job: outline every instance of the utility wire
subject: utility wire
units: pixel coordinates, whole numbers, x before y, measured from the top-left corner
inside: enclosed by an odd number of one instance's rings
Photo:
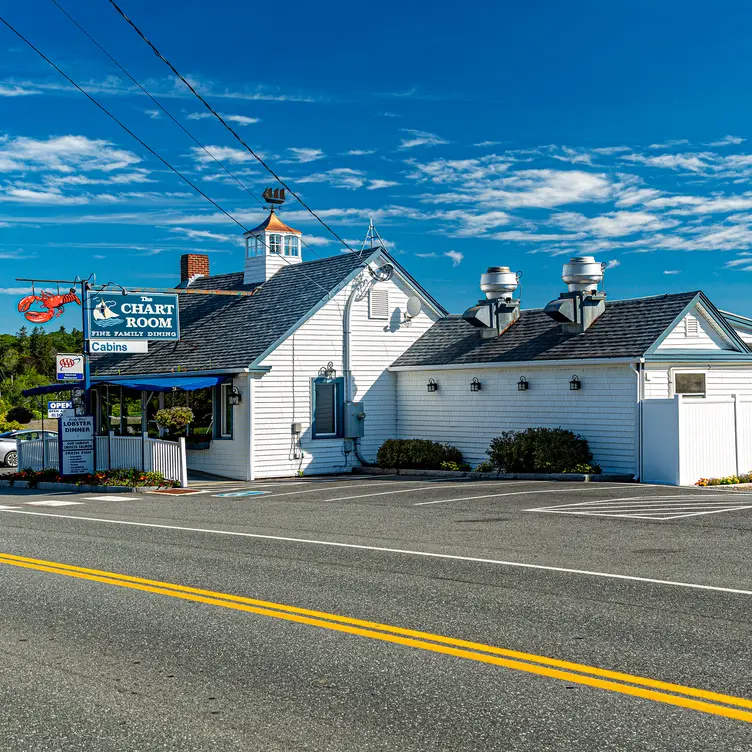
[[[185,85],[204,105],[208,110],[245,148],[305,209],[328,231],[351,252],[355,252],[347,242],[338,235],[322,218],[317,215],[283,179],[255,152],[205,99],[196,90],[193,86],[156,47],[123,11],[114,0],[108,0],[114,8],[152,50],[156,56],[160,58]]]
[[[52,61],[47,57],[29,40],[7,21],[4,17],[0,16],[0,21],[20,39],[52,67],[75,88],[83,94],[95,105],[148,151],[198,193],[218,209],[245,232],[249,231],[239,220],[234,217],[147,144],[98,101],[80,86]],[[303,271],[304,276],[321,289],[329,296],[329,291]],[[281,252],[279,256],[289,265],[293,265]],[[261,240],[262,244],[269,250],[268,245]]]
[[[171,120],[218,165],[249,195],[264,209],[266,204],[259,198],[213,154],[176,118],[119,62],[56,0],[50,1],[95,45],[163,112]],[[318,258],[323,258],[301,238],[300,239],[302,244]]]

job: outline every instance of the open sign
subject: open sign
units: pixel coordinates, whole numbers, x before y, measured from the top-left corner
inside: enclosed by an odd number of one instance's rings
[[[61,353],[56,356],[56,377],[58,381],[84,381],[84,359],[83,355],[75,354],[67,354]]]

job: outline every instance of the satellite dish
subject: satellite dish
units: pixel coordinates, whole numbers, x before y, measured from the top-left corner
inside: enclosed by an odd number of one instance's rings
[[[412,296],[407,300],[406,309],[406,318],[411,319],[416,317],[421,312],[422,308],[422,304],[420,299],[416,296]]]

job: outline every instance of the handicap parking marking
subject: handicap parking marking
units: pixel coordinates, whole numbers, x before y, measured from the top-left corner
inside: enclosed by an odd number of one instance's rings
[[[46,500],[39,500],[37,501],[23,502],[24,506],[25,505],[47,506],[52,507],[74,505],[79,505],[83,502],[71,501],[67,501],[52,499],[48,499]]]
[[[622,499],[607,499],[523,510],[529,512],[583,516],[592,516],[663,521],[752,509],[751,498],[733,500],[726,491],[716,494],[695,493],[691,494],[633,497]]]

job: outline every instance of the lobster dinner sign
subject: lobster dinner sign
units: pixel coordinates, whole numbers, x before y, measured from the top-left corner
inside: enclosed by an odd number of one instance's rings
[[[89,339],[109,339],[168,340],[175,341],[179,340],[178,296],[173,294],[136,294],[132,293],[120,294],[109,291],[91,294],[87,302]]]

